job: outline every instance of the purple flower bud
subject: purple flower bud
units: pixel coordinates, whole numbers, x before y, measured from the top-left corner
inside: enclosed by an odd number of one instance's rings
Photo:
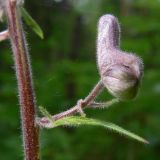
[[[107,14],[107,15],[102,16],[99,21],[98,28],[97,52],[97,60],[99,71],[102,81],[104,85],[112,95],[120,99],[121,100],[126,100],[134,98],[136,96],[139,86],[143,73],[143,64],[140,58],[135,55],[131,53],[124,52],[119,49],[120,29],[117,18],[116,18],[112,15]]]

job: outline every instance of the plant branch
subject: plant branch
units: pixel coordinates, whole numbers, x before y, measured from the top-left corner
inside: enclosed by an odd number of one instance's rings
[[[9,30],[10,39],[12,47],[13,55],[15,63],[17,81],[18,85],[19,99],[20,103],[21,119],[21,123],[22,127],[24,151],[25,156],[25,160],[39,160],[39,148],[38,129],[38,125],[37,127],[35,122],[36,112],[36,106],[32,80],[31,68],[30,63],[28,50],[24,33],[18,6],[15,0],[5,0],[5,11],[7,18]]]
[[[90,104],[91,105],[86,108],[107,108],[113,104],[119,102],[119,99],[115,98],[113,99],[112,99],[109,101],[100,103],[94,102]]]
[[[9,31],[7,30],[0,32],[0,41],[1,41],[5,40],[9,38]]]
[[[79,113],[83,115],[84,115],[83,110],[84,109],[90,106],[91,107],[94,102],[94,101],[97,96],[102,90],[104,87],[102,82],[101,79],[89,94],[84,100],[79,100],[76,105],[66,111],[60,113],[52,116],[52,119],[56,121],[67,116],[75,115],[73,114]],[[37,124],[41,126],[44,126],[51,122],[50,121],[47,117],[41,117],[43,118],[38,119],[40,118],[37,119]]]

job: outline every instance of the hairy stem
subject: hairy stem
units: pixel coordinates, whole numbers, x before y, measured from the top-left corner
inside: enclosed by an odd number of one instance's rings
[[[100,80],[97,84],[85,99],[81,101],[81,106],[78,106],[78,103],[73,107],[69,109],[66,111],[60,113],[53,116],[52,115],[53,120],[57,120],[67,116],[70,116],[75,114],[78,113],[80,108],[78,107],[81,107],[83,109],[90,105],[91,105],[91,104],[99,93],[101,92],[104,87],[102,82]],[[44,126],[48,124],[49,122],[48,118],[47,117],[43,117],[43,118],[37,120],[37,124],[41,126]]]
[[[0,41],[1,41],[5,40],[9,38],[9,31],[7,30],[0,32]]]
[[[38,160],[39,158],[39,146],[38,131],[38,127],[37,127],[35,122],[36,112],[36,107],[34,94],[32,82],[31,66],[30,65],[28,50],[24,33],[21,21],[20,13],[19,12],[19,8],[17,5],[15,0],[6,0],[5,3],[5,10],[8,22],[9,31],[10,39],[12,47],[15,64],[18,87],[20,105],[21,117],[21,121],[23,137],[23,143],[25,158],[27,160]]]

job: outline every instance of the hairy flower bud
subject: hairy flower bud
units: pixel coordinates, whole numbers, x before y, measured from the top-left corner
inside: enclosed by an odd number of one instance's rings
[[[97,52],[97,61],[100,74],[103,83],[110,93],[121,100],[126,100],[134,98],[136,96],[142,76],[143,72],[143,64],[140,58],[133,54],[124,52],[119,49],[120,26],[119,26],[117,18],[112,15],[107,14],[107,15],[102,16],[99,21],[98,28]]]

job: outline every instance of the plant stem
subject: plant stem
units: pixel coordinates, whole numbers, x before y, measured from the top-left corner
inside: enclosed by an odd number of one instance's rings
[[[81,106],[79,106],[83,109],[90,105],[94,100],[97,96],[102,90],[104,87],[102,81],[100,80],[97,84],[92,90],[87,97],[83,100],[81,100]],[[76,105],[66,111],[60,113],[53,116],[52,115],[53,120],[57,120],[62,118],[68,116],[75,114],[79,112],[79,108],[78,103]],[[47,117],[44,117],[40,119],[37,119],[37,124],[41,126],[44,126],[48,124],[49,122],[50,124],[50,122]]]
[[[1,41],[5,40],[9,38],[9,34],[8,30],[7,30],[0,32],[0,41]]]
[[[6,0],[5,3],[5,10],[8,22],[9,31],[10,39],[12,47],[14,60],[15,64],[17,81],[18,83],[18,88],[20,105],[21,119],[22,130],[23,136],[23,140],[25,160],[38,160],[39,158],[39,148],[38,125],[37,127],[35,122],[36,112],[36,106],[33,88],[32,82],[31,65],[30,67],[29,55],[25,37],[22,24],[18,6],[17,5],[15,0]]]

